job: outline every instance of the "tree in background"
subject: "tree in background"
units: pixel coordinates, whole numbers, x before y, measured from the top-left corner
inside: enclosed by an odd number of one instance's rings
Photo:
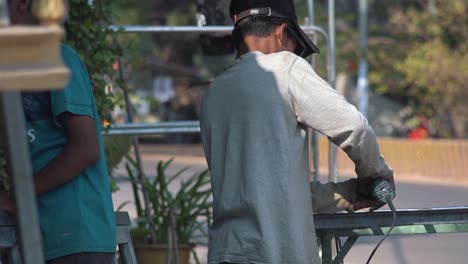
[[[115,108],[123,105],[122,89],[126,89],[125,83],[119,75],[119,72],[113,67],[118,60],[122,55],[122,51],[119,45],[115,41],[116,32],[109,27],[114,24],[114,14],[111,9],[113,0],[103,0],[95,1],[90,5],[88,0],[70,0],[70,11],[69,18],[65,26],[65,42],[74,48],[86,65],[93,86],[97,109],[100,118],[104,127],[114,122],[112,113]],[[114,169],[123,157],[129,150],[131,142],[130,138],[122,136],[122,137],[104,137],[107,166],[110,172]],[[112,180],[112,189],[116,190],[116,183]]]
[[[65,26],[66,33],[65,38],[65,42],[71,45],[77,52],[83,60],[87,67],[94,90],[98,112],[100,119],[112,122],[112,117],[111,113],[117,105],[122,104],[122,97],[113,88],[115,84],[122,87],[118,72],[113,69],[113,64],[118,60],[122,53],[120,48],[113,40],[115,32],[108,27],[113,24],[113,14],[110,8],[112,0],[104,0],[94,1],[93,6],[89,5],[87,0],[70,0],[70,13],[69,18]]]
[[[370,80],[371,84],[378,92],[387,94],[412,105],[414,109],[414,114],[423,116],[431,120],[436,129],[436,137],[462,138],[467,136],[468,109],[466,105],[468,100],[468,31],[468,3],[464,0],[414,1],[395,1],[387,4],[388,19],[379,33],[375,32],[374,38],[370,39],[370,59],[371,67]]]
[[[411,116],[424,116],[435,129],[431,132],[434,137],[466,137],[467,110],[462,103],[467,100],[466,78],[467,52],[466,46],[468,18],[465,14],[467,7],[467,0],[369,0],[369,40],[370,88],[405,105],[411,105]],[[118,38],[127,44],[126,54],[141,62],[140,66],[147,63],[148,54],[163,63],[181,65],[202,73],[206,63],[201,47],[201,41],[196,34],[132,35],[126,35]],[[154,1],[130,0],[114,1],[114,5],[118,6],[119,24],[188,25],[196,25],[195,15],[199,1],[193,0]],[[356,75],[359,49],[357,25],[358,21],[358,0],[336,0],[337,48],[337,64],[338,72],[347,72],[352,77]],[[315,24],[327,28],[327,0],[315,0]],[[319,36],[319,44],[323,53],[318,55],[317,71],[326,79],[326,45]],[[307,16],[307,0],[296,0],[296,5],[300,22]],[[128,70],[132,72],[136,64],[132,64]],[[206,0],[207,3],[213,5],[211,0]],[[220,0],[216,5],[222,5]]]

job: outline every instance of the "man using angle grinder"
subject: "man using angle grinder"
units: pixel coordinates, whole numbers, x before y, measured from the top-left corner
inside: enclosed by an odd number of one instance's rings
[[[213,196],[213,221],[211,225],[208,264],[229,263],[316,264],[320,262],[312,212],[337,212],[343,210],[352,211],[384,204],[372,197],[371,188],[376,180],[386,179],[393,182],[393,172],[381,156],[374,132],[364,117],[338,93],[316,74],[311,66],[304,58],[319,50],[298,26],[293,0],[231,0],[230,13],[235,25],[233,36],[239,58],[213,82],[203,98],[201,109],[201,125],[203,145],[211,173]],[[312,128],[322,133],[344,150],[355,164],[358,177],[341,183],[309,183],[309,160],[307,140],[307,128]]]

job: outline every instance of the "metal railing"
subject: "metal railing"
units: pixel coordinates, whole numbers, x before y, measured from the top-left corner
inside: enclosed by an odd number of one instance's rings
[[[234,26],[201,26],[203,27],[195,26],[157,26],[135,25],[112,25],[111,29],[125,33],[223,33],[228,34],[232,32]],[[320,27],[312,25],[303,25],[301,27],[303,31],[309,34],[313,33],[318,32],[328,41],[328,35],[326,31]]]
[[[218,34],[228,34],[233,30],[233,26],[155,26],[133,25],[115,25],[110,28],[121,33],[156,33],[160,34],[177,33],[190,33],[199,34],[203,33]],[[143,135],[175,133],[196,133],[201,130],[194,123],[180,122],[171,122],[169,123],[162,123],[158,124],[133,126],[128,124],[115,127],[105,134],[110,136],[117,135]],[[312,35],[318,33],[324,38],[327,48],[327,71],[328,81],[333,88],[335,86],[336,74],[335,45],[334,29],[335,25],[334,16],[334,0],[329,0],[329,15],[333,15],[329,18],[330,36],[323,28],[313,25],[302,25],[301,27],[307,34]],[[329,177],[330,181],[337,181],[337,175],[336,171],[337,165],[337,147],[331,143],[329,145],[330,150],[329,162]],[[312,138],[313,142],[313,149],[314,157],[318,157],[318,147],[315,134]],[[318,171],[318,160],[314,159],[313,167]],[[314,180],[318,180],[318,173],[314,173]],[[140,153],[139,152],[136,145],[136,153]]]
[[[154,124],[135,124],[115,125],[109,130],[103,133],[108,136],[123,135],[134,135],[133,141],[137,160],[140,160],[139,149],[136,136],[178,133],[200,133],[199,122],[195,121],[189,122],[166,122]],[[329,34],[323,29],[317,26],[312,25],[313,21],[313,0],[308,0],[308,16],[310,25],[304,25],[300,27],[309,35],[314,35],[314,39],[317,40],[315,33],[319,33],[325,40],[327,51],[327,74],[329,83],[334,89],[336,78],[335,39],[335,0],[328,0],[328,11],[329,17],[328,22],[329,30]],[[123,33],[156,33],[160,34],[175,33],[197,33],[224,34],[229,33],[233,30],[232,26],[151,26],[131,25],[117,26],[110,27],[114,30]],[[337,182],[337,154],[336,156],[337,148],[334,144],[329,143],[330,155],[328,160],[329,164],[329,180]],[[315,132],[310,139],[313,143],[314,162],[313,167],[318,169],[318,152],[317,135]],[[128,94],[124,91],[128,110],[129,106]],[[318,180],[318,170],[314,174],[314,180]],[[120,66],[120,72],[123,78],[123,70]],[[145,193],[143,193],[145,200],[147,200]],[[139,179],[143,176],[139,174]],[[129,113],[130,118],[132,113]],[[139,161],[140,166],[141,166],[141,161]]]
[[[107,131],[102,133],[107,136],[143,136],[163,134],[186,133],[200,133],[200,125],[198,121],[182,121],[180,122],[163,122],[148,124],[130,124],[114,125]],[[112,26],[111,28],[122,33],[156,33],[160,34],[181,33],[185,33],[200,34],[204,33],[215,34],[226,34],[231,32],[234,27],[228,26],[153,26],[131,25],[124,25],[122,26]],[[301,26],[304,31],[309,34],[319,33],[325,39],[327,48],[327,74],[329,84],[334,88],[336,79],[335,36],[335,4],[334,0],[328,0],[328,24],[329,28],[328,32],[321,28],[313,25],[307,25]],[[337,233],[344,223],[350,223],[350,218],[354,216],[341,214],[340,215],[324,216],[317,215],[316,226],[318,230],[330,228],[324,233],[319,231],[319,235],[322,235],[322,240],[327,242],[323,244],[325,256],[324,263],[332,259],[331,241],[333,236],[340,236],[344,234]],[[337,147],[329,142],[328,161],[329,181],[337,181]],[[449,230],[445,232],[468,232],[468,217],[466,213],[468,209],[462,208],[462,212],[458,210],[448,212],[450,217],[460,218],[464,228],[463,230]],[[372,226],[382,214],[375,213],[373,214],[360,214],[355,216],[362,217],[363,221],[359,220],[358,223],[365,223],[362,227]],[[440,210],[430,209],[424,212],[423,220],[427,221],[433,218],[428,218],[428,213],[436,217],[447,217],[446,212]],[[308,0],[308,5],[309,21],[313,23],[313,0]],[[318,144],[314,144],[314,164],[315,169],[319,167],[318,160]],[[339,252],[337,250],[338,257],[334,263],[340,263],[346,254],[346,250]],[[400,221],[411,218],[414,214],[419,215],[420,211],[410,212],[408,216],[403,217]],[[330,223],[331,220],[336,226],[322,226],[323,223]],[[415,234],[417,233],[403,230],[401,233],[410,234]],[[446,223],[453,227],[451,219],[447,219]],[[365,233],[356,233],[353,235],[366,235],[365,231],[361,231]],[[351,243],[344,245],[350,248],[354,242]],[[352,225],[349,229],[355,229]],[[387,216],[384,220],[388,222]],[[413,224],[407,223],[409,227]]]
[[[143,136],[163,134],[188,133],[200,133],[200,125],[199,121],[180,121],[178,122],[169,122],[147,123],[140,123],[120,124],[112,125],[109,130],[103,132],[103,136]]]
[[[380,211],[369,213],[337,214],[325,214],[315,215],[315,225],[322,247],[322,263],[327,264],[334,264],[343,263],[344,258],[360,236],[373,236],[385,234],[393,224],[392,211]],[[446,233],[457,233],[468,232],[468,207],[448,207],[446,208],[414,209],[399,210],[394,229],[389,235],[441,234]],[[346,237],[347,239],[339,251],[334,254],[332,248],[332,240],[336,237]]]

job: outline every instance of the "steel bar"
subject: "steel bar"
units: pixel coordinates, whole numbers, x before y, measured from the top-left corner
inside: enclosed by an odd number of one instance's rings
[[[337,255],[333,260],[333,264],[338,264],[343,263],[345,257],[357,240],[358,240],[359,236],[349,236],[345,243],[341,248]]]
[[[146,128],[124,129],[111,129],[103,132],[103,136],[146,136],[166,134],[178,134],[176,133],[185,134],[193,134],[200,133],[200,126],[194,126],[192,127],[182,127],[150,128]]]
[[[393,220],[391,211],[375,211],[377,212],[365,213],[354,213],[324,214],[319,214],[315,215],[315,225],[318,230],[340,229],[354,229],[374,227],[388,227],[392,225]],[[453,207],[449,208],[417,209],[398,210],[397,215],[396,226],[422,225],[445,224],[461,224],[468,223],[468,207]]]
[[[468,232],[468,223],[454,223],[450,224],[436,224],[414,225],[409,225],[397,226],[391,231],[390,235],[409,235],[424,234],[426,235],[444,233],[464,233]],[[347,236],[383,236],[389,231],[390,227],[376,227],[372,228],[368,227],[369,228],[358,228],[354,229],[350,228],[336,229],[331,229],[326,231],[336,236],[342,237]],[[317,235],[321,236],[322,231],[317,229]]]
[[[159,26],[137,25],[113,25],[109,27],[113,30],[124,33],[223,33],[230,34],[234,28],[231,26],[205,26],[201,27],[195,26]],[[307,33],[319,32],[323,35],[325,39],[328,39],[328,35],[325,30],[317,26],[311,25],[304,25],[300,27]]]
[[[328,55],[328,72],[329,84],[335,89],[336,75],[336,70],[335,33],[335,0],[328,0],[328,17],[329,41],[328,48],[329,46]],[[329,159],[328,163],[329,175],[329,182],[337,182],[337,146],[330,142],[329,145]]]
[[[308,138],[309,156],[311,152],[313,156],[312,166],[313,170],[313,181],[315,182],[319,181],[319,155],[318,136],[318,132],[312,129],[309,129],[308,132],[309,133]],[[313,26],[315,22],[314,11],[314,0],[308,0],[307,4],[308,8],[308,25]],[[315,68],[316,56],[315,54],[311,56],[311,64],[313,68]],[[313,42],[317,45],[317,34],[313,34]]]
[[[368,44],[367,46],[368,38],[368,29],[367,25],[368,17],[368,9],[367,0],[359,0],[359,17],[360,53],[360,57],[357,88],[358,92],[358,109],[366,118],[368,115],[369,87],[368,86],[368,67],[367,54]]]
[[[319,167],[319,151],[320,151],[318,143],[318,132],[314,130],[308,133],[311,133],[310,139],[309,146],[312,146],[313,160],[313,181],[318,183],[319,179],[320,172]]]
[[[314,0],[308,0],[307,3],[307,7],[308,13],[309,25],[313,25],[314,23]]]
[[[335,214],[324,214],[314,215],[317,235],[322,243],[322,263],[326,264],[331,263],[340,263],[359,236],[383,236],[389,231],[393,221],[393,216],[391,211],[380,211],[371,213]],[[447,208],[417,209],[398,210],[397,214],[397,220],[395,224],[395,228],[391,231],[391,235],[437,234],[440,233],[455,233],[468,232],[468,207],[451,207]],[[335,259],[333,259],[333,253],[330,247],[333,237],[343,237],[348,236],[347,242],[336,255]]]
[[[165,134],[174,134],[181,133],[185,134],[200,133],[200,129],[199,127],[189,128],[179,127],[181,128],[152,128],[144,129],[122,130],[110,130],[106,132],[103,133],[104,136],[145,136]]]
[[[329,61],[328,66],[328,72],[329,84],[333,87],[335,87],[336,77],[336,50],[335,35],[335,0],[328,0],[328,31],[329,33],[328,37],[329,45],[328,43],[329,48],[328,52],[329,56],[328,57]]]
[[[8,4],[6,0],[0,0],[0,26],[6,26],[10,24],[10,20],[8,12]]]
[[[199,126],[199,121],[176,121],[172,122],[165,122],[143,123],[135,123],[119,124],[115,124],[110,127],[111,130],[114,129],[118,130],[119,129],[125,130],[134,129],[159,128],[176,127],[190,127]]]
[[[183,134],[192,133],[200,133],[200,125],[199,121],[180,121],[178,122],[169,122],[147,123],[142,123],[120,124],[111,126],[108,130],[103,132],[103,135],[108,136],[121,136],[125,135],[130,136],[138,136],[164,134],[185,133]]]
[[[332,243],[334,238],[333,237],[326,234],[326,233],[319,236],[320,240],[321,249],[322,255],[322,263],[327,264],[331,264],[333,260],[333,254]]]
[[[5,133],[6,145],[8,160],[8,174],[11,180],[15,199],[17,217],[16,218],[19,236],[19,244],[23,259],[23,264],[31,264],[44,263],[41,240],[39,229],[38,211],[36,204],[36,197],[33,185],[33,176],[26,136],[25,121],[20,92],[5,92],[0,94],[0,118],[3,122],[2,127]]]
[[[145,177],[144,173],[143,166],[139,144],[137,135],[133,135],[132,144],[134,149],[135,157],[138,168],[138,172],[137,179],[141,185],[144,181]],[[132,107],[131,103],[127,89],[123,89],[124,98],[125,102],[127,116],[127,120],[129,123],[133,123]],[[142,187],[141,191],[143,198],[143,203],[145,216],[147,223],[150,223],[149,198],[146,189]],[[121,57],[118,61],[119,67],[119,75],[121,80],[125,80],[125,74]],[[151,230],[153,231],[151,234],[153,239],[155,239],[155,230]],[[117,42],[116,38],[114,38],[114,41]],[[138,193],[134,195],[139,195]]]

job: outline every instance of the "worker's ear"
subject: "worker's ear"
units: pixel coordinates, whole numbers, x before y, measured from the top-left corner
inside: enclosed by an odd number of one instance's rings
[[[277,26],[274,31],[275,38],[280,45],[283,46],[285,45],[288,40],[289,40],[286,32],[287,28],[287,24],[285,23],[284,23]]]

